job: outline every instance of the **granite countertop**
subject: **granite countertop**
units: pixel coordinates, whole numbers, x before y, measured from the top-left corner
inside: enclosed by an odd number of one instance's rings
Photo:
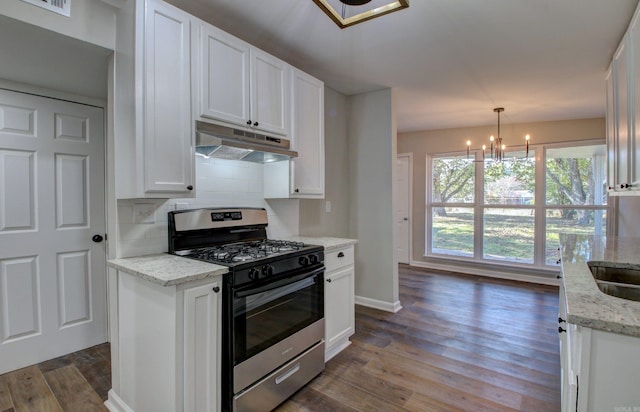
[[[632,336],[640,337],[640,302],[610,296],[600,291],[586,262],[604,262],[611,263],[616,267],[640,270],[640,238],[632,238],[597,236],[561,235],[560,240],[562,251],[562,267],[567,306],[567,322],[595,329]]]
[[[288,240],[302,242],[307,244],[323,246],[326,252],[328,252],[348,246],[357,244],[359,240],[355,239],[340,238],[330,237],[322,237],[300,236],[295,236],[287,239]]]
[[[164,286],[172,286],[196,280],[204,279],[228,273],[228,267],[199,261],[165,253],[135,257],[108,260],[106,265],[142,278],[148,281]]]

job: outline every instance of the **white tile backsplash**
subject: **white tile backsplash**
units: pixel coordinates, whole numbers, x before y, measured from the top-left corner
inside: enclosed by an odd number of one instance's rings
[[[223,159],[207,159],[196,155],[196,197],[184,199],[126,199],[118,200],[118,257],[128,257],[166,252],[168,248],[167,213],[174,210],[207,207],[264,207],[267,211],[269,222],[267,233],[270,238],[281,238],[299,235],[299,201],[291,199],[263,200],[263,171],[261,164]]]

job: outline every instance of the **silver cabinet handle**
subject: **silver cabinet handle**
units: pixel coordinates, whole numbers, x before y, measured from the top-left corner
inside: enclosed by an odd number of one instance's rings
[[[275,380],[276,385],[281,383],[290,377],[297,372],[300,368],[300,364],[298,362],[293,368],[286,372]]]

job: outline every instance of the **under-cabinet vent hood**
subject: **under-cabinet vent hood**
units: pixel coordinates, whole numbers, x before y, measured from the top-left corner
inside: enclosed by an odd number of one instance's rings
[[[196,153],[206,157],[210,157],[248,161],[256,163],[264,163],[290,159],[299,156],[297,152],[290,149],[290,141],[284,138],[265,135],[248,130],[237,129],[210,123],[196,121]]]

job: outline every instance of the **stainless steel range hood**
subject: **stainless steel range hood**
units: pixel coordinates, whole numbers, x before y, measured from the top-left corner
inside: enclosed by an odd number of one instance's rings
[[[202,156],[254,162],[259,163],[271,162],[290,159],[299,156],[297,152],[290,149],[290,141],[284,138],[266,135],[247,130],[238,129],[200,121],[196,121],[196,152]]]

